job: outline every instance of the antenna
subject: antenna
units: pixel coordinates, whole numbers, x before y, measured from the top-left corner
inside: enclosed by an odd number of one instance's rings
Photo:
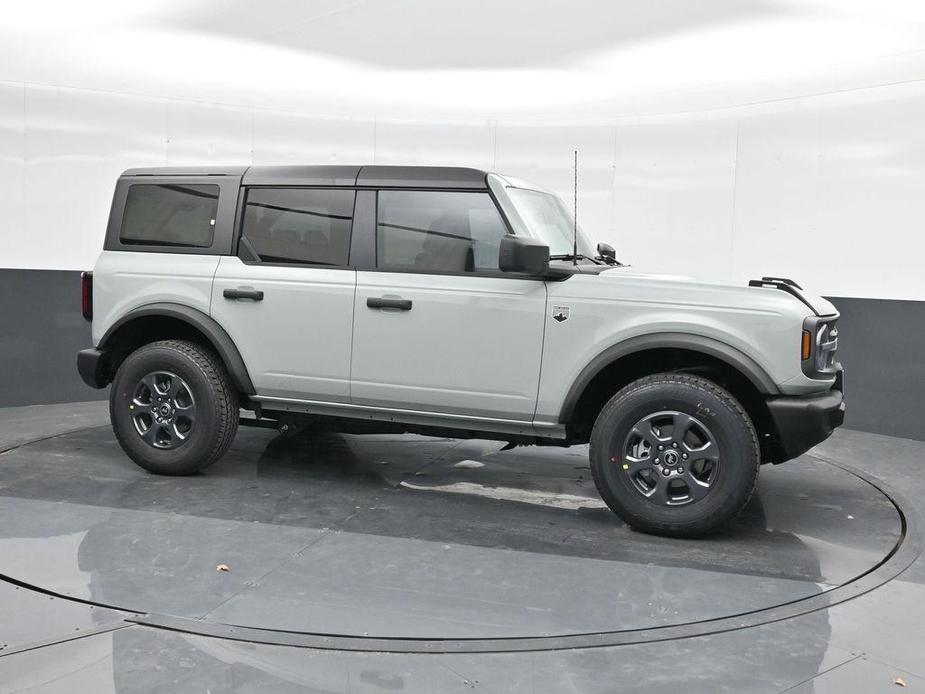
[[[577,219],[578,177],[578,150],[574,150],[574,189],[573,234],[573,262],[577,267],[578,261]]]

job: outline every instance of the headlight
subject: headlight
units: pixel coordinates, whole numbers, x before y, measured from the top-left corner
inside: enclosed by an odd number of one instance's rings
[[[837,316],[821,317],[809,317],[804,321],[801,345],[801,362],[803,373],[812,378],[828,377],[835,374],[838,369],[838,363],[836,357],[838,342]]]

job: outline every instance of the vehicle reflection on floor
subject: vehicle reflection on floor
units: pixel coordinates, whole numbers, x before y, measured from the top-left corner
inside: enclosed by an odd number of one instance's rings
[[[621,691],[779,691],[827,672],[858,657],[843,645],[859,624],[848,617],[867,603],[866,629],[877,603],[864,598],[784,620],[678,639],[691,621],[709,625],[719,616],[745,613],[743,625],[772,606],[829,590],[873,568],[896,543],[902,528],[895,508],[875,487],[814,456],[763,471],[757,493],[741,517],[721,534],[695,542],[657,538],[631,531],[598,503],[583,449],[517,449],[500,453],[500,443],[401,437],[359,437],[314,432],[286,440],[266,431],[243,430],[228,456],[202,476],[179,478],[149,476],[125,458],[106,426],[32,443],[7,452],[0,458],[0,573],[63,595],[142,611],[271,629],[419,639],[547,638],[605,630],[673,634],[672,638],[602,648],[498,654],[420,655],[279,647],[127,625],[122,613],[47,595],[0,581],[0,690],[61,688],[66,691],[445,691],[476,689],[515,691],[602,691],[615,682]],[[896,580],[871,594],[897,597],[915,600],[915,585]],[[911,658],[907,652],[881,633],[880,659]],[[881,678],[887,666],[861,663],[851,671]],[[64,643],[18,652],[27,643],[58,638]],[[88,636],[94,626],[114,630]]]

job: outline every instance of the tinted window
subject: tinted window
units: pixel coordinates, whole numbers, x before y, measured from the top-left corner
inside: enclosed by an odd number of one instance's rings
[[[293,189],[268,189],[248,190],[242,233],[262,261],[270,262],[314,264],[344,266],[348,263],[352,217],[355,193],[347,190]]]
[[[219,187],[214,185],[155,184],[134,184],[129,187],[123,216],[120,239],[123,244],[142,244],[175,246],[209,247],[212,242],[218,205]]]
[[[378,196],[377,241],[377,264],[380,268],[426,272],[454,272],[497,271],[500,240],[507,230],[493,201],[487,193],[420,191],[380,191]]]

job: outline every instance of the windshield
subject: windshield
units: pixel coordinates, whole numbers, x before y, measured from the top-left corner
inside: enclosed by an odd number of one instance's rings
[[[547,193],[523,188],[508,187],[506,191],[508,195],[531,235],[541,240],[550,247],[550,256],[569,255],[573,254],[574,233],[575,233],[573,217],[558,197]],[[579,228],[578,239],[578,251],[580,255],[593,256]]]

